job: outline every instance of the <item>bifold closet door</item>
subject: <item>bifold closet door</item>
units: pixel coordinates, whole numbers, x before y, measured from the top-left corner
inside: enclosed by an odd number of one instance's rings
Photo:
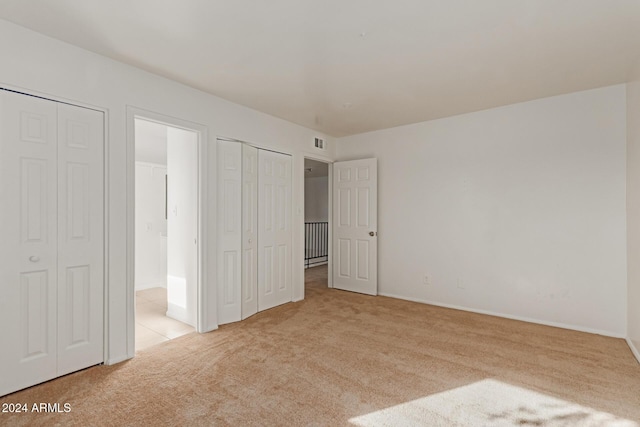
[[[258,298],[257,294],[258,284],[258,180],[258,149],[243,143],[242,148],[242,269],[241,277],[242,287],[241,293],[242,299],[241,319],[245,319],[258,312]]]
[[[219,140],[218,147],[218,324],[225,324],[244,319],[260,311],[291,301],[292,295],[291,262],[292,252],[291,201],[292,175],[291,156],[263,150],[241,143]]]
[[[258,149],[258,284],[258,312],[291,301],[292,295],[291,263],[292,253],[291,201],[292,185],[292,176],[291,157],[283,154]]]
[[[2,206],[0,210],[0,335],[0,396],[56,377],[57,367],[57,144],[57,105],[53,102],[0,90],[0,199]]]
[[[0,373],[0,396],[103,361],[103,113],[0,90],[0,198],[3,207],[0,211],[0,286]]]
[[[103,246],[104,221],[103,172],[103,113],[88,109],[58,103],[58,324],[58,376],[103,362],[103,283],[104,279]]]
[[[217,145],[218,162],[217,166],[218,182],[217,192],[218,232],[217,240],[218,250],[217,260],[218,264],[217,274],[218,284],[218,324],[225,324],[241,320],[241,316],[242,234],[242,143],[218,140]]]

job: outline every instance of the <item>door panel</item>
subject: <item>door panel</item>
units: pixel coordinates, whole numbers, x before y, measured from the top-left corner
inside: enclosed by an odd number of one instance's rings
[[[56,160],[56,103],[37,98],[0,90],[0,199],[3,207],[0,211],[0,339],[0,396],[55,377],[56,373],[56,315],[56,285],[57,275],[56,252],[57,243],[56,224],[57,165]]]
[[[218,324],[224,324],[241,320],[241,313],[242,241],[242,148],[240,143],[218,140],[218,147],[218,277]]]
[[[20,321],[21,329],[20,333],[24,338],[22,349],[21,360],[24,361],[40,358],[48,354],[48,345],[47,324],[50,308],[48,303],[49,283],[47,271],[35,271],[20,274],[20,290],[21,294],[20,303],[21,317]]]
[[[58,376],[103,362],[103,258],[104,213],[103,152],[104,142],[103,113],[65,104],[58,104]]]
[[[258,309],[258,300],[257,296],[258,278],[257,274],[258,266],[258,259],[257,255],[258,249],[258,206],[258,150],[243,143],[242,148],[243,162],[242,179],[243,183],[242,192],[242,251],[243,255],[242,264],[242,320],[256,313]]]
[[[339,276],[347,279],[351,277],[351,240],[349,239],[342,238],[338,240],[338,251],[337,251],[339,262],[337,263],[338,267],[337,269]]]
[[[367,281],[370,277],[369,258],[370,259],[370,240],[358,240],[356,248],[357,268],[357,279]]]
[[[258,310],[261,311],[291,301],[292,296],[291,273],[291,247],[292,243],[291,220],[291,157],[283,154],[258,149],[258,213]]]
[[[334,288],[374,295],[377,295],[377,162],[375,158],[343,162],[337,162],[333,164],[334,176],[334,189],[333,235],[334,249],[333,284]]]
[[[20,162],[21,178],[20,176],[21,204],[20,208],[24,215],[21,227],[22,241],[35,243],[36,242],[46,243],[47,239],[47,233],[48,211],[47,198],[48,194],[47,187],[47,167],[49,162],[47,160],[32,158],[22,158]]]
[[[89,265],[84,266],[70,267],[66,268],[66,279],[64,283],[66,296],[67,296],[66,305],[67,312],[62,320],[67,322],[62,327],[68,332],[67,339],[67,343],[69,347],[87,344],[90,340],[90,334],[89,327],[93,323],[90,314],[91,278],[89,272]]]

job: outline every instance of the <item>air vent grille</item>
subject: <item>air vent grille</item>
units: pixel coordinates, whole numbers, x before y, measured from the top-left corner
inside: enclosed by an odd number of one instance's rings
[[[314,146],[319,149],[324,150],[325,150],[325,142],[323,139],[319,138],[316,137],[315,139]]]

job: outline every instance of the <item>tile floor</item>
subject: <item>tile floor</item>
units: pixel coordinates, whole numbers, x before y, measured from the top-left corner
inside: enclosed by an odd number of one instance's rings
[[[136,320],[135,329],[136,343],[135,341],[136,352],[152,346],[195,331],[192,326],[170,318],[165,315],[167,308],[167,301],[166,288],[159,287],[136,291]]]

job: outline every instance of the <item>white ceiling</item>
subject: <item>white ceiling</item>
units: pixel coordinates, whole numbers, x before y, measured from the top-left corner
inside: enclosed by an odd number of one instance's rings
[[[533,99],[625,82],[632,62],[640,56],[640,0],[329,0],[227,0],[1,0],[0,18],[184,83],[229,100],[337,137],[442,117]]]

